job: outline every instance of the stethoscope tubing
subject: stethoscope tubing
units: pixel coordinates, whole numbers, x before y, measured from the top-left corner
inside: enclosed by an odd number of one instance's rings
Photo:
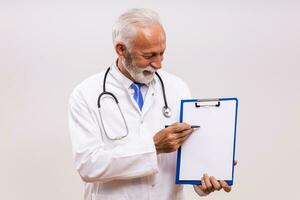
[[[108,138],[112,140],[119,140],[125,138],[129,133],[128,127],[123,113],[120,107],[119,102],[116,96],[111,92],[107,92],[106,89],[106,82],[108,74],[110,70],[110,68],[109,66],[105,73],[103,81],[103,90],[98,97],[97,102],[98,110],[99,114],[103,129],[107,137]],[[126,127],[126,134],[122,136],[120,136],[113,138],[108,135],[104,125],[102,113],[101,115],[101,98],[105,95],[107,95],[113,98],[116,103],[121,114]],[[163,81],[160,75],[156,72],[155,72],[161,84],[163,94],[164,104],[163,111],[163,115],[167,118],[171,117],[171,110],[168,106],[166,95],[165,88]]]

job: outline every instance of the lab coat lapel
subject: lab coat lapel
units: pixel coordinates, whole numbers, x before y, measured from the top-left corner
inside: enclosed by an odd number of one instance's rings
[[[116,65],[116,63],[113,63],[111,68],[111,72],[110,72],[113,77],[118,84],[119,82],[119,87],[121,88],[127,93],[128,97],[129,100],[132,105],[137,111],[141,116],[141,113],[138,106],[133,97],[133,94],[134,92],[130,87],[132,83],[132,81],[126,77],[126,76],[121,73]]]
[[[132,104],[138,113],[141,115],[141,112],[136,101],[134,100],[133,93],[135,92],[130,91],[130,88],[128,94]]]

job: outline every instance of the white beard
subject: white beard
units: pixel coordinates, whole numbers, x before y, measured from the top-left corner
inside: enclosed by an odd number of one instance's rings
[[[146,84],[150,83],[153,79],[156,71],[153,67],[149,66],[146,66],[148,67],[142,69],[132,64],[132,62],[127,61],[127,64],[125,60],[123,63],[123,65],[131,76],[135,81],[136,82]]]

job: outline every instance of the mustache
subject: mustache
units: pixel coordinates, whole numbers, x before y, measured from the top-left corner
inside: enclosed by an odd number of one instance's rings
[[[147,66],[147,67],[141,70],[141,71],[145,72],[144,71],[152,72],[150,73],[155,73],[157,70],[150,66]]]

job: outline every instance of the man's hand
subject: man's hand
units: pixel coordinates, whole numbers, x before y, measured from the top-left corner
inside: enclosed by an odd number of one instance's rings
[[[154,141],[157,153],[169,153],[177,150],[193,131],[193,130],[189,124],[183,123],[174,123],[168,127],[161,130],[157,133],[156,133],[154,137]]]
[[[207,174],[203,174],[205,175],[201,178],[201,181],[202,185],[194,185],[193,184],[195,192],[201,196],[205,196],[211,193],[212,192],[217,191],[215,190],[220,191],[222,188],[225,192],[229,192],[231,191],[231,187],[223,180],[219,181],[217,181],[215,177],[211,176],[208,176]],[[234,166],[236,166],[237,162],[236,160],[234,163]]]

